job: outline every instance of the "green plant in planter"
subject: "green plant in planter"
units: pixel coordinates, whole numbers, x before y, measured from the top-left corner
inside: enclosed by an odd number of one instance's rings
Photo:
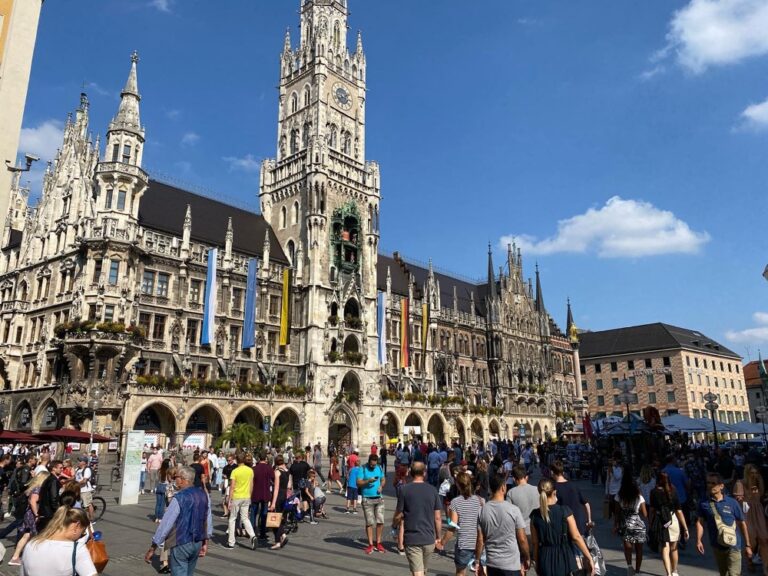
[[[344,319],[346,326],[352,329],[360,329],[362,326],[362,321],[359,317],[355,317],[347,315]]]
[[[344,358],[346,362],[357,365],[361,363],[363,356],[361,352],[352,351],[348,351],[344,353]]]
[[[331,352],[330,350],[328,357],[330,362],[334,363],[338,361],[340,359],[340,355],[338,351],[332,350]]]
[[[339,319],[338,315],[330,315],[328,318],[328,323],[332,326],[337,326]]]

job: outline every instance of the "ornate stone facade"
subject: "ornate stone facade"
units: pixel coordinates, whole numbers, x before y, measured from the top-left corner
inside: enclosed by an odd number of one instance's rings
[[[191,446],[206,444],[235,422],[286,424],[297,442],[348,442],[357,444],[414,434],[434,439],[487,440],[491,437],[544,437],[572,410],[575,378],[571,345],[546,312],[538,270],[535,285],[523,275],[522,254],[510,246],[505,267],[495,273],[489,250],[487,280],[472,283],[394,255],[379,255],[380,172],[377,163],[365,160],[366,62],[360,34],[354,52],[347,50],[347,6],[344,0],[305,0],[301,10],[301,43],[294,49],[287,34],[282,55],[276,158],[263,163],[259,196],[263,217],[152,179],[142,168],[145,131],[140,121],[136,54],[117,114],[107,129],[105,149],[89,140],[87,97],[68,121],[60,154],[46,174],[42,198],[21,229],[8,232],[0,261],[0,379],[11,427],[35,430],[68,423],[90,428],[116,435],[132,428],[145,429],[153,441]],[[200,343],[208,247],[219,246],[216,336],[210,347]],[[251,257],[259,257],[256,347],[241,350],[247,265]],[[282,272],[293,268],[291,343],[279,346]],[[378,362],[377,297],[381,291],[385,300],[387,363]],[[408,298],[411,365],[401,367],[401,305]],[[430,325],[422,332],[422,304],[429,302]]]

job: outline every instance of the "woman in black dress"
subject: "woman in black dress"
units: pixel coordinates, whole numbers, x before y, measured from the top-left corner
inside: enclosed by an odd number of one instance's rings
[[[540,501],[540,508],[531,512],[531,539],[533,558],[538,576],[564,576],[578,570],[572,544],[579,548],[583,555],[584,569],[589,576],[593,573],[593,566],[590,553],[577,527],[571,510],[566,506],[557,504],[556,484],[548,479],[542,479],[538,485]]]
[[[287,498],[287,492],[291,485],[291,476],[285,464],[283,456],[279,455],[275,458],[275,475],[273,485],[273,492],[272,501],[269,507],[269,512],[282,512]],[[275,544],[270,548],[274,550],[280,549],[288,543],[288,539],[285,535],[285,514],[283,514],[281,524],[278,528],[273,529]]]

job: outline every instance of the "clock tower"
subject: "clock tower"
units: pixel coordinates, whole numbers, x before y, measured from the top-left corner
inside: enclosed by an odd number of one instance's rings
[[[361,33],[352,52],[347,45],[347,0],[302,0],[300,11],[300,43],[295,49],[287,31],[280,59],[280,75],[276,158],[262,162],[259,197],[262,214],[272,227],[294,269],[294,310],[301,310],[301,318],[293,317],[294,340],[290,355],[314,375],[315,399],[319,404],[316,418],[340,422],[343,418],[351,431],[350,442],[369,441],[378,428],[363,418],[363,404],[379,399],[379,368],[376,351],[376,270],[379,235],[380,178],[378,164],[365,159],[366,65]],[[342,402],[345,414],[337,417],[339,391],[359,402]],[[316,438],[322,441],[338,441],[329,429],[329,438]],[[322,421],[309,429],[322,430]]]

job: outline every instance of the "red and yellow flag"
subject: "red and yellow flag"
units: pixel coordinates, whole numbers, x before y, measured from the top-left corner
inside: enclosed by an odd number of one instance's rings
[[[401,343],[400,366],[402,368],[408,368],[410,365],[410,346],[409,337],[410,333],[409,326],[409,302],[408,298],[403,298],[401,301]]]

